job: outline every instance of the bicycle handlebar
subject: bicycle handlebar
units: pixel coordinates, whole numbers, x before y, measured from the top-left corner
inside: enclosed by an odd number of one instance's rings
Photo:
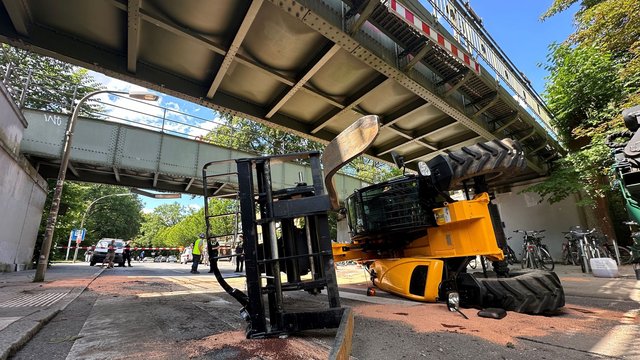
[[[583,236],[592,234],[596,232],[596,229],[594,228],[592,229],[587,231],[571,230],[570,233],[575,235],[578,236]]]

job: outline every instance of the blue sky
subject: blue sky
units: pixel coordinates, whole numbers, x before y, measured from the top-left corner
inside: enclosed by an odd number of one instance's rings
[[[544,21],[540,21],[540,17],[550,6],[553,0],[471,0],[470,4],[474,10],[483,20],[483,24],[493,38],[516,66],[530,79],[536,91],[541,94],[544,90],[546,71],[538,65],[546,63],[549,43],[564,41],[573,31],[573,16],[577,9],[577,5]]]
[[[471,5],[478,16],[482,18],[484,26],[511,60],[531,81],[536,91],[542,94],[547,73],[541,65],[545,63],[548,52],[548,47],[551,43],[564,41],[573,31],[573,16],[577,8],[575,5],[567,11],[559,14],[543,22],[539,18],[551,4],[553,0],[518,0],[514,1],[498,0],[472,0]],[[201,119],[211,120],[214,122],[201,122],[205,130],[193,129],[186,129],[193,135],[198,135],[197,131],[205,131],[214,126],[218,115],[212,110],[166,95],[162,95],[155,105],[171,108],[176,111],[175,118],[185,117],[179,113],[189,114]],[[150,211],[158,205],[177,202],[183,206],[198,209],[203,205],[202,198],[183,195],[181,199],[163,200],[140,197],[144,203],[144,211]],[[119,90],[144,89],[97,73],[92,74],[109,89]],[[137,103],[132,106],[143,108],[138,110],[154,113],[158,108],[151,108],[143,104]]]

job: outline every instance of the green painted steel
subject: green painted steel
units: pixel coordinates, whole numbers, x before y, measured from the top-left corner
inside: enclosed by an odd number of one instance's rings
[[[126,171],[141,177],[146,177],[150,186],[155,178],[161,175],[176,179],[196,179],[200,182],[202,167],[205,163],[211,161],[255,157],[255,154],[214,145],[208,143],[115,122],[81,117],[78,121],[72,142],[71,163],[84,170],[78,172],[81,181],[83,173],[91,171],[92,167],[99,173],[98,169],[113,169],[102,176],[107,180]],[[24,135],[21,146],[21,153],[31,157],[45,159],[57,159],[61,157],[63,137],[69,115],[25,109],[23,114],[29,123]],[[274,189],[296,186],[301,172],[305,181],[311,181],[311,169],[300,164],[287,163],[272,165]],[[340,197],[345,198],[355,190],[368,184],[356,178],[344,175],[337,175],[336,182]],[[214,166],[210,173],[224,173],[235,172],[235,164],[230,162]],[[233,189],[238,184],[233,174],[215,179]],[[160,190],[177,191],[173,188],[165,188],[159,181],[157,185],[148,187]],[[184,192],[201,194],[198,186],[193,189],[185,189]],[[91,178],[95,182],[101,179]]]

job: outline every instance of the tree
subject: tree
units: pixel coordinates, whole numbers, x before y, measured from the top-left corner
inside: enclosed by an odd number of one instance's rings
[[[189,216],[195,214],[192,212],[187,215],[187,209],[176,202],[169,204],[163,204],[158,206],[150,213],[141,215],[143,220],[141,225],[140,232],[134,242],[136,245],[147,246],[156,245],[164,247],[167,246],[183,246],[183,244],[174,242],[170,243],[163,241],[159,241],[159,234],[168,228],[178,225],[184,219]]]
[[[608,203],[608,198],[620,195],[609,192],[607,176],[611,162],[609,149],[604,145],[605,134],[622,129],[621,108],[640,103],[640,3],[636,0],[556,0],[544,15],[543,19],[565,10],[577,3],[580,7],[575,16],[576,30],[565,43],[552,45],[547,68],[550,72],[544,95],[551,110],[556,116],[553,124],[558,131],[561,139],[569,151],[569,156],[556,161],[547,180],[526,190],[538,192],[552,202],[559,201],[579,190],[586,196],[581,203],[593,206],[596,219],[601,220],[601,226],[606,233],[612,235]]]
[[[95,203],[89,210],[88,207],[93,201],[105,195],[118,194],[130,194],[127,188],[114,186],[89,184],[67,181],[63,190],[61,201],[61,209],[56,224],[53,241],[52,254],[59,256],[67,251],[55,252],[55,246],[66,246],[72,229],[79,228],[83,217],[86,212],[85,227],[87,231],[83,246],[93,245],[102,237],[129,239],[136,235],[140,230],[142,204],[137,195],[117,196],[104,198]],[[34,254],[34,260],[38,258],[45,230],[48,215],[55,185],[55,180],[50,180],[48,196],[42,217]]]
[[[164,204],[160,205],[153,209],[153,214],[157,215],[161,222],[167,227],[175,225],[181,221],[186,215],[187,211],[185,207],[176,202],[169,204]]]
[[[83,96],[95,90],[103,89],[103,85],[97,82],[86,70],[58,60],[19,49],[0,43],[0,70],[4,76],[10,67],[9,78],[4,80],[9,86],[10,93],[18,102],[24,89],[26,92],[24,106],[33,109],[56,112],[71,112],[73,106],[71,99],[79,99]],[[96,111],[102,106],[88,102],[83,106],[84,110]],[[29,86],[25,86],[28,80]]]
[[[91,201],[107,195],[120,194],[132,194],[127,196],[115,196],[107,197],[95,203],[87,214],[85,224],[87,231],[87,236],[92,242],[104,237],[111,238],[121,238],[127,240],[134,238],[139,232],[142,221],[142,203],[138,196],[130,193],[128,189],[122,187],[107,185],[92,185],[87,189],[86,198]]]

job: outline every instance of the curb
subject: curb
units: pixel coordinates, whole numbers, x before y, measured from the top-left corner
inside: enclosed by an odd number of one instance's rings
[[[0,360],[5,360],[10,356],[14,354],[36,335],[43,326],[53,319],[56,315],[62,311],[80,295],[104,270],[103,268],[93,274],[93,278],[81,287],[74,288],[58,303],[49,308],[43,309],[24,317],[9,325],[3,332],[0,337]]]
[[[329,360],[340,360],[349,359],[352,351],[352,339],[354,331],[354,316],[352,310],[349,308],[345,308],[342,317],[331,352],[330,351]]]

